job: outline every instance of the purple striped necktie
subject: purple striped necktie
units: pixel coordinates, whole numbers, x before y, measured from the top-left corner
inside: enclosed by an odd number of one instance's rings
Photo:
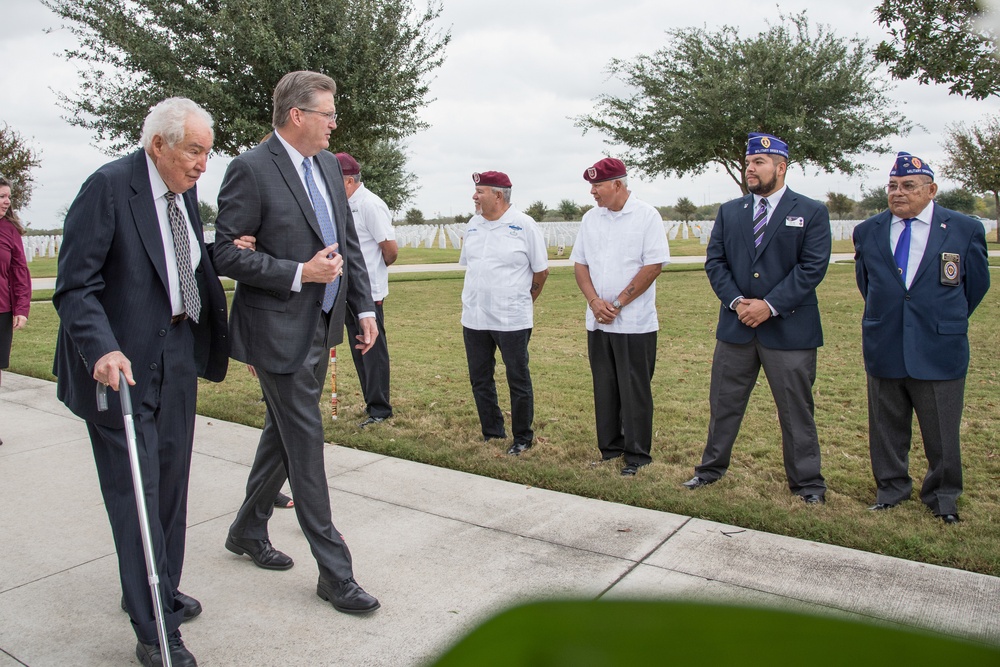
[[[767,218],[768,204],[766,198],[762,198],[756,212],[753,220],[754,242],[755,248],[759,247],[761,243],[767,223]]]

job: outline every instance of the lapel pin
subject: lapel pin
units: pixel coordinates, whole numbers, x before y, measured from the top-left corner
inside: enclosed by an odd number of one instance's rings
[[[948,226],[944,223],[941,223],[940,226],[941,229],[946,229],[947,227]]]

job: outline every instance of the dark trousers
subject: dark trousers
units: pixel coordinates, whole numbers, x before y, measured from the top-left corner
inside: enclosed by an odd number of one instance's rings
[[[960,429],[964,403],[965,378],[942,381],[928,381],[909,378],[893,379],[879,378],[868,375],[868,389],[870,452],[873,472],[877,485],[877,503],[896,504],[911,496],[912,482],[908,470],[912,431],[912,417],[916,413],[929,467],[920,492],[920,499],[937,515],[957,514],[957,500],[962,492],[962,473],[960,447]]]
[[[528,344],[533,330],[503,331],[478,330],[462,327],[471,384],[484,438],[506,438],[503,415],[499,407],[494,375],[495,369],[495,352],[499,347],[506,370],[506,376],[510,393],[513,443],[531,443],[533,439],[533,391],[529,368]]]
[[[653,408],[651,382],[655,368],[657,333],[629,334],[616,334],[598,330],[588,332],[588,353],[593,379],[597,436],[599,449],[604,460],[624,455],[626,464],[645,465],[651,462],[651,449]]]
[[[267,407],[264,427],[247,482],[246,498],[230,528],[230,534],[237,538],[268,539],[267,523],[273,511],[273,502],[287,477],[290,483],[296,516],[318,565],[321,576],[334,582],[353,577],[351,553],[332,521],[329,491],[324,458],[324,436],[320,406],[329,360],[329,349],[325,347],[328,317],[321,317],[308,354],[301,367],[291,374],[272,373],[256,368]]]
[[[707,441],[701,464],[695,467],[696,475],[712,482],[723,476],[729,467],[733,447],[753,388],[763,366],[776,406],[781,429],[784,466],[790,490],[797,495],[824,494],[827,487],[820,471],[821,457],[814,417],[812,389],[816,375],[817,349],[795,350],[777,350],[764,347],[756,339],[746,344],[733,344],[718,340],[713,358],[710,393],[710,417]]]
[[[348,334],[348,342],[358,376],[366,407],[365,411],[370,417],[387,418],[393,414],[390,402],[390,364],[384,318],[383,302],[378,300],[375,304],[376,322],[379,334],[373,346],[364,355],[355,346],[360,330],[356,314],[349,304],[347,308],[347,316],[345,321]]]
[[[177,630],[183,614],[183,605],[174,597],[180,582],[185,549],[187,497],[193,438],[197,388],[197,377],[194,364],[193,337],[188,321],[170,327],[162,356],[151,373],[150,384],[141,402],[135,402],[133,419],[151,535],[168,633]],[[97,471],[116,546],[122,590],[134,630],[139,640],[147,644],[158,643],[158,638],[132,481],[125,430],[88,423]]]

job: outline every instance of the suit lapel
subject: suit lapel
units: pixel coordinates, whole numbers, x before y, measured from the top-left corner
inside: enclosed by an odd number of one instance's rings
[[[905,288],[903,277],[899,272],[893,254],[891,244],[891,226],[892,216],[891,212],[886,211],[875,220],[873,233],[874,241],[884,261],[892,273],[896,278],[899,285]]]
[[[165,289],[169,290],[164,247],[155,206],[152,197],[152,193],[145,153],[141,149],[133,154],[133,170],[131,186],[134,193],[129,201],[132,218],[144,247]]]
[[[749,194],[744,197],[743,206],[740,208],[738,216],[738,225],[740,230],[740,234],[744,241],[751,258],[755,256],[757,250],[754,246],[753,233],[753,222],[754,198],[752,194]]]
[[[949,232],[946,222],[950,216],[939,206],[935,205],[926,246],[911,285],[916,283],[922,273],[935,264],[941,248]]]
[[[320,165],[321,173],[331,199],[331,207],[333,214],[333,218],[341,251],[343,252],[343,241],[346,230],[346,222],[343,215],[337,213],[343,210],[346,203],[346,193],[343,188],[343,179],[339,170],[339,163],[329,151],[323,150],[315,157]]]
[[[296,165],[293,165],[288,153],[277,136],[272,135],[267,144],[275,164],[278,170],[311,228],[325,246],[324,238],[321,230],[311,201],[299,175]]]

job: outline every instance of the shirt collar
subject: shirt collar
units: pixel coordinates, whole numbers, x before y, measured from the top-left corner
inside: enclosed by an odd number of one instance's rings
[[[933,218],[934,206],[934,202],[933,200],[913,219],[915,220],[930,225]],[[892,214],[891,224],[902,223],[900,222],[904,219],[894,214]]]
[[[169,190],[169,189],[158,172],[149,154],[144,152],[147,164],[152,194],[154,201],[164,196]],[[182,193],[176,193],[179,195]]]
[[[766,199],[768,202],[768,208],[773,211],[776,205],[780,200],[787,188],[784,184],[780,189],[771,194],[766,197],[762,197],[756,194],[753,195],[754,199],[754,210],[759,207],[761,199]]]

